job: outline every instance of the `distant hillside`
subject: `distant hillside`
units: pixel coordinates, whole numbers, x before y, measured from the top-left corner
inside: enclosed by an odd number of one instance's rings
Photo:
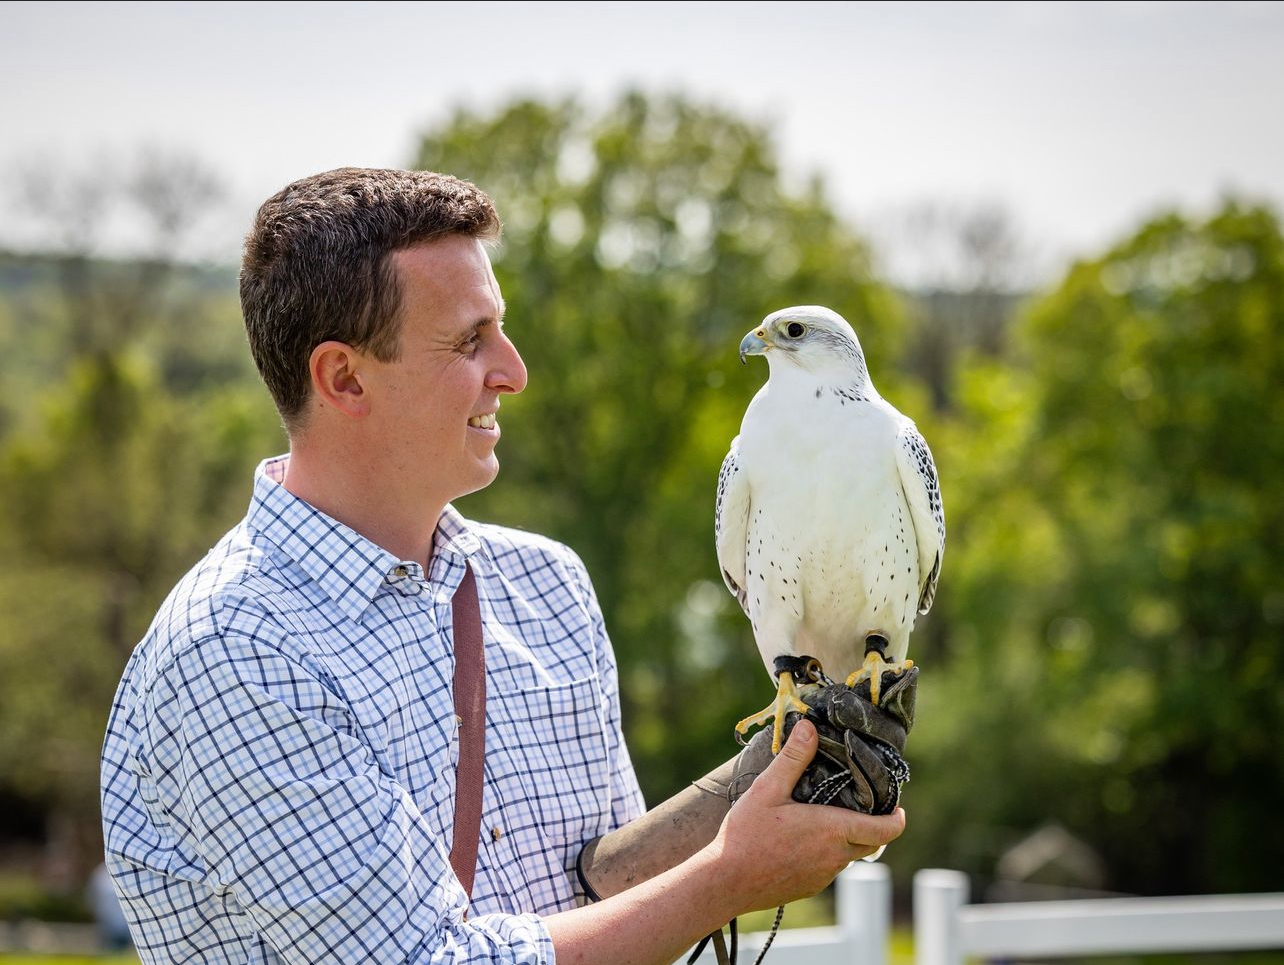
[[[59,255],[0,252],[0,373],[32,388],[55,381],[73,353],[75,338],[69,316],[78,302],[81,311],[93,311],[121,298],[135,298],[152,318],[139,344],[161,364],[167,383],[186,386],[203,380],[235,378],[254,374],[245,352],[237,302],[237,276],[235,267],[186,264],[157,265],[139,260],[77,259]],[[1028,294],[990,291],[901,290],[911,328],[903,364],[906,371],[928,385],[937,411],[949,410],[953,401],[952,374],[961,355],[974,354],[995,357],[1006,355],[1013,317]],[[139,295],[139,288],[151,284],[157,288],[148,296]]]
[[[0,373],[7,390],[0,402],[0,434],[28,420],[69,375],[76,359],[103,350],[124,348],[139,363],[150,367],[166,386],[179,392],[198,391],[230,382],[257,378],[245,347],[237,294],[236,271],[229,267],[102,259],[0,251]]]
[[[0,248],[0,298],[7,298],[36,290],[49,289],[61,284],[70,263],[76,260],[72,256],[56,254],[14,252]],[[166,268],[171,271],[177,283],[182,287],[197,291],[216,293],[236,292],[237,270],[234,266],[218,266],[178,263],[167,263]],[[93,258],[80,260],[88,265],[90,270],[104,279],[134,275],[147,263],[139,260],[104,259]]]

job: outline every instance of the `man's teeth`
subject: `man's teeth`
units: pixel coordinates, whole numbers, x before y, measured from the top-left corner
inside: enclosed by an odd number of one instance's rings
[[[496,418],[494,413],[471,417],[468,421],[468,425],[479,428],[494,428],[496,424]]]

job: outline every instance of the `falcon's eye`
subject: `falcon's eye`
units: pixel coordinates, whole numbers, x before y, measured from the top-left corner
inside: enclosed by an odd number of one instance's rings
[[[802,336],[806,329],[801,323],[795,322],[790,322],[786,328],[786,333],[788,337],[796,339]]]

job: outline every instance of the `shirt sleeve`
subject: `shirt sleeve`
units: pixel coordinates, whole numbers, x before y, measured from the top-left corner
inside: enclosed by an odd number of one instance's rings
[[[576,576],[591,616],[597,664],[601,680],[608,740],[608,750],[611,760],[611,829],[621,827],[645,813],[645,803],[622,731],[622,719],[617,662],[597,597],[582,560],[575,556]]]
[[[286,962],[375,961],[552,965],[555,957],[547,930],[536,915],[485,915],[463,921],[466,898],[449,865],[447,849],[404,788],[382,771],[340,696],[317,675],[261,639],[225,633],[181,653],[159,677],[148,695],[138,757],[156,784],[158,817],[200,858],[208,885],[233,909],[245,915]]]

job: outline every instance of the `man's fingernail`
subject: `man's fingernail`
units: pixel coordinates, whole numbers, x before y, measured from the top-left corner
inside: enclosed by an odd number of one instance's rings
[[[810,741],[814,735],[814,729],[810,723],[805,721],[800,721],[793,729],[791,737],[800,743],[806,743]]]

